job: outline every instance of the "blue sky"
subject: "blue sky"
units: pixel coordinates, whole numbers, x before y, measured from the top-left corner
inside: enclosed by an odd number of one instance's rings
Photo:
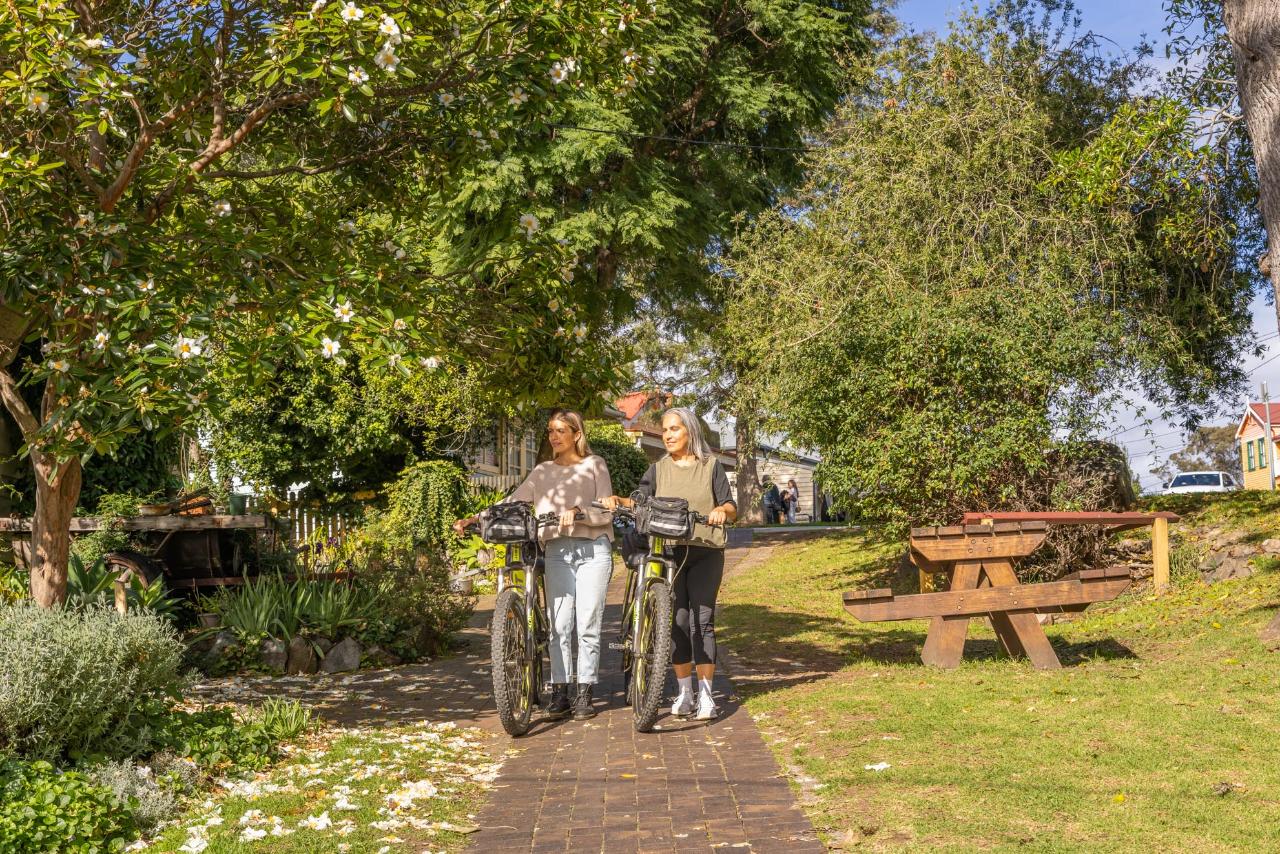
[[[1076,5],[1082,15],[1082,30],[1091,30],[1129,49],[1144,37],[1156,45],[1155,63],[1163,66],[1162,33],[1164,14],[1160,0],[1077,0]],[[1132,469],[1145,488],[1155,488],[1159,485],[1149,470],[1181,446],[1182,435],[1175,424],[1157,420],[1148,428],[1139,427],[1143,420],[1134,409],[1120,414],[1116,429],[1120,434],[1113,439],[1126,447]],[[1268,351],[1260,358],[1249,357],[1241,359],[1246,369],[1250,369],[1253,399],[1258,399],[1258,383],[1267,380],[1273,400],[1280,399],[1280,355],[1276,316],[1273,308],[1261,295],[1251,305],[1255,338],[1268,343]],[[951,0],[901,0],[894,10],[896,16],[913,30],[945,32],[949,21],[961,9],[971,5]],[[1244,398],[1224,410],[1212,423],[1232,423],[1244,412]],[[1141,406],[1145,402],[1135,393],[1135,406]]]

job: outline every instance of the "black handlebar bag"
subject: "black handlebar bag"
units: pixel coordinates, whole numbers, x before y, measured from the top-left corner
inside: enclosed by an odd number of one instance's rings
[[[538,531],[532,504],[528,502],[505,502],[489,508],[480,514],[481,536],[485,542],[497,544],[517,544],[537,540]]]
[[[643,534],[671,539],[688,539],[693,534],[693,523],[689,511],[688,501],[682,498],[653,497],[635,504],[636,529]]]

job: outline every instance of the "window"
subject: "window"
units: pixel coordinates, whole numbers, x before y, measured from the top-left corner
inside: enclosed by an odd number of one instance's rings
[[[529,429],[524,435],[525,471],[530,471],[536,466],[539,443],[539,436],[533,431]]]
[[[1258,468],[1264,468],[1267,462],[1267,454],[1265,448],[1265,436],[1256,440],[1257,446],[1257,464]]]
[[[522,473],[521,460],[521,445],[520,438],[509,428],[504,431],[506,451],[506,474],[517,475]]]
[[[1220,474],[1216,472],[1199,472],[1195,473],[1180,474],[1171,482],[1171,487],[1190,487],[1194,486],[1205,487],[1217,487],[1222,485],[1220,479]]]
[[[490,426],[476,431],[475,440],[475,465],[493,468],[497,468],[498,462],[497,439],[496,427]]]
[[[1254,443],[1251,441],[1246,443],[1247,461],[1247,469],[1251,471],[1255,470],[1255,448]]]

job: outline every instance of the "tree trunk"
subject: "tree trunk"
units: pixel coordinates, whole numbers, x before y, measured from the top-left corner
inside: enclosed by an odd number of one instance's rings
[[[36,479],[36,506],[32,519],[30,588],[33,599],[43,607],[52,607],[65,601],[67,592],[67,572],[70,544],[70,523],[81,489],[81,464],[78,457],[59,465],[51,458],[33,454],[32,461]]]
[[[759,524],[763,522],[763,511],[759,504],[760,486],[757,475],[755,433],[752,425],[745,417],[739,416],[735,418],[735,440],[737,455],[736,484],[739,520]]]
[[[1260,207],[1268,238],[1268,264],[1264,265],[1272,284],[1278,325],[1280,325],[1280,0],[1225,0],[1223,18],[1235,60],[1237,84],[1243,115],[1254,152],[1260,187]]]

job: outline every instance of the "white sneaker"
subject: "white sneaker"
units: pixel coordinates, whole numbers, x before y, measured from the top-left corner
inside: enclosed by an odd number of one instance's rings
[[[698,720],[712,720],[718,716],[718,709],[710,693],[700,693],[696,718]]]
[[[688,694],[681,694],[672,705],[671,710],[671,715],[675,717],[690,717],[694,712],[694,701],[692,695]]]

